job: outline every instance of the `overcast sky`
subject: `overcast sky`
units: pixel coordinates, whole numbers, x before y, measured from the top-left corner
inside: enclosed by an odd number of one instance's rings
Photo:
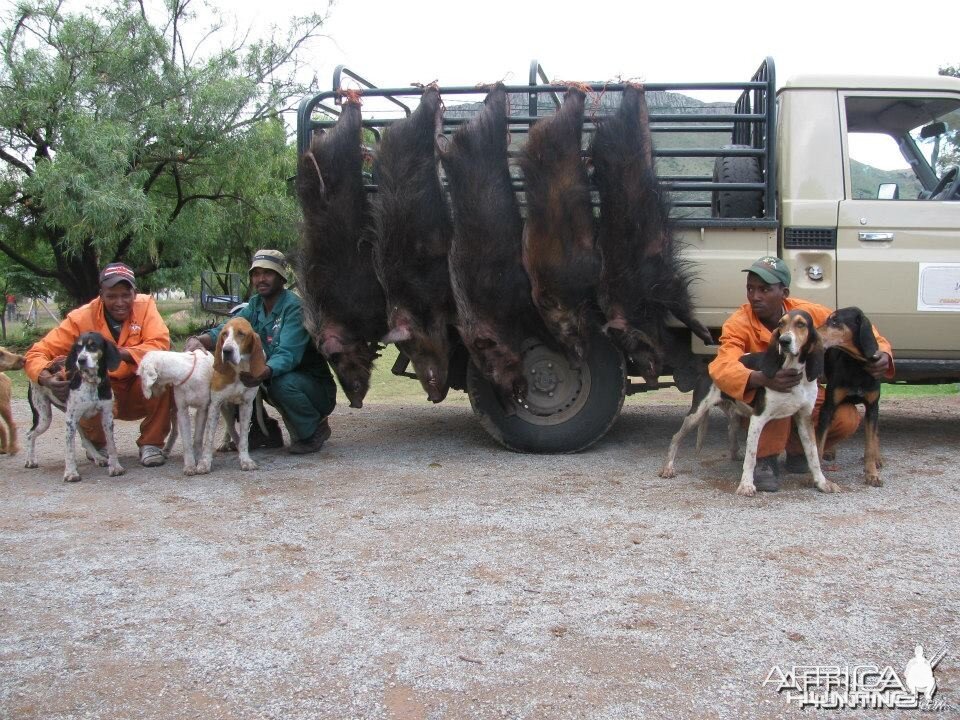
[[[655,82],[746,81],[767,54],[776,61],[778,85],[797,73],[935,74],[939,66],[960,63],[960,50],[954,47],[939,11],[909,13],[912,5],[898,3],[895,11],[888,3],[808,0],[798,2],[717,0],[644,3],[625,0],[584,0],[576,3],[491,0],[434,2],[430,0],[339,0],[332,8],[326,31],[328,37],[311,47],[310,60],[326,90],[335,66],[342,63],[382,87],[437,80],[446,85],[468,85],[499,80],[525,84],[531,58],[538,58],[552,80],[601,80],[623,77]],[[239,25],[282,25],[289,14],[322,7],[307,0],[221,0],[225,17],[234,14]]]

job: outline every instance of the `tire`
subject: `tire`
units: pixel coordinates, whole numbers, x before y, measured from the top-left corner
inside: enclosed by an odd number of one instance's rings
[[[755,191],[713,190],[711,200],[712,216],[720,218],[763,218],[763,191]],[[731,183],[751,183],[762,182],[763,178],[758,159],[754,157],[727,156],[716,158],[713,178],[714,182]],[[749,147],[742,145],[726,145],[721,149],[744,149]]]
[[[529,339],[524,345],[524,370],[531,384],[525,402],[521,404],[512,399],[503,399],[500,393],[471,362],[467,374],[467,388],[471,405],[484,429],[503,446],[512,451],[534,453],[572,453],[582,451],[600,439],[614,423],[622,407],[627,385],[624,355],[604,336],[597,334],[591,340],[587,359],[579,368],[571,366],[566,357],[535,339]]]

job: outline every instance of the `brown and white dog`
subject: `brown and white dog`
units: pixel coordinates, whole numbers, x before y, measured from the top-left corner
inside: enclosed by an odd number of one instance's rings
[[[881,382],[865,370],[866,362],[875,360],[880,352],[872,324],[865,314],[857,307],[848,307],[835,310],[818,330],[825,349],[825,375],[827,383],[825,397],[820,413],[818,432],[818,447],[823,458],[827,431],[836,408],[844,403],[863,404],[865,408],[864,421],[865,446],[864,453],[864,476],[866,485],[880,487],[883,483],[879,473],[882,464],[878,425]]]
[[[4,374],[0,372],[0,417],[6,424],[6,429],[0,423],[0,454],[7,454],[14,455],[19,451],[16,422],[13,420],[11,408],[12,386],[10,379]],[[24,357],[0,347],[0,371],[15,370],[22,369],[24,365]]]
[[[661,477],[675,476],[674,462],[680,441],[692,429],[704,423],[710,408],[726,403],[725,412],[750,417],[741,479],[736,491],[738,495],[753,496],[756,492],[753,476],[760,433],[769,420],[794,417],[815,486],[823,492],[839,492],[839,486],[827,480],[821,471],[814,433],[812,415],[818,392],[818,380],[823,368],[824,350],[810,315],[803,310],[793,310],[782,316],[765,352],[745,355],[740,361],[749,368],[759,370],[769,377],[773,377],[779,369],[799,369],[802,374],[802,381],[788,392],[780,392],[765,388],[758,389],[751,404],[736,401],[725,395],[707,377],[704,386],[695,390],[693,405],[678,432],[673,436]]]
[[[196,474],[205,474],[211,471],[215,439],[220,415],[223,414],[227,429],[237,447],[242,470],[254,470],[258,467],[249,454],[249,429],[259,386],[246,387],[240,379],[240,372],[248,372],[253,375],[263,374],[266,368],[266,359],[259,336],[246,319],[237,317],[226,322],[219,334],[213,357],[213,373],[210,386],[210,402],[203,441],[202,456],[196,466]],[[239,427],[233,428],[233,415],[229,405],[239,405]]]

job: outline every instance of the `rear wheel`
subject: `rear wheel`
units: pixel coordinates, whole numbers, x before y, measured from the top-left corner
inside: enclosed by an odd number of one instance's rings
[[[585,449],[601,438],[613,424],[622,408],[627,384],[624,356],[606,337],[598,334],[591,339],[588,357],[580,364],[571,363],[566,356],[535,339],[528,339],[523,346],[523,363],[529,389],[523,404],[503,396],[471,362],[468,370],[467,387],[471,404],[485,430],[501,444],[514,451],[541,453],[572,453]]]
[[[763,191],[714,190],[711,197],[712,215],[719,218],[758,218],[763,216]],[[716,158],[713,178],[714,182],[731,183],[762,183],[763,178],[758,159],[754,157],[727,156]],[[727,145],[721,149],[749,149],[749,146],[739,145]]]

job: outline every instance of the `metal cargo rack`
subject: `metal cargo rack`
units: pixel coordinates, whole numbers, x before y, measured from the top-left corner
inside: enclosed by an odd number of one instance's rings
[[[775,74],[773,58],[767,57],[749,81],[702,83],[644,83],[648,98],[658,174],[662,187],[670,192],[674,218],[678,226],[776,228],[775,176]],[[380,88],[342,65],[334,71],[332,89],[304,99],[299,106],[297,126],[298,154],[308,149],[312,132],[335,124],[344,90],[359,89],[364,103],[363,124],[378,141],[382,130],[410,114],[420,98],[421,87]],[[549,82],[541,65],[535,59],[530,65],[528,85],[506,85],[510,100],[511,157],[515,155],[531,125],[556,110],[568,85]],[[480,110],[486,91],[482,86],[440,86],[441,95],[447,107],[442,130],[448,135]],[[623,82],[576,83],[590,90],[585,118],[583,147],[588,147],[597,119],[613,114],[619,104],[618,94],[627,84]],[[730,219],[711,217],[711,196],[720,191],[762,193],[763,217]],[[719,182],[714,180],[713,165],[719,157],[756,157],[760,168],[761,182]],[[656,100],[669,98],[668,94],[702,91],[740,93],[733,102],[686,106],[681,113]],[[693,133],[717,139],[702,147],[687,147]],[[523,180],[515,163],[511,163],[515,189],[522,194]],[[367,191],[376,192],[375,178],[368,177]],[[379,103],[383,109],[369,110],[373,103]]]

